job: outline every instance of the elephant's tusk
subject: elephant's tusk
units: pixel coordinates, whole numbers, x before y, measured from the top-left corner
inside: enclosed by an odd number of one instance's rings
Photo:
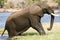
[[[51,15],[56,16],[60,16],[60,15],[57,15],[53,13],[51,13]]]

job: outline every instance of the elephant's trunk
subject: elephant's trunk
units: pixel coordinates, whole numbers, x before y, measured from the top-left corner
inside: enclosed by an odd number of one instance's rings
[[[52,14],[51,17],[50,28],[47,28],[47,30],[51,30],[53,26],[54,20],[54,16]]]

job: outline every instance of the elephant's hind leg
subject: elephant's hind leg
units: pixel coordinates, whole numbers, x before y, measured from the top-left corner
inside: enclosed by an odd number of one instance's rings
[[[21,31],[16,34],[19,35],[20,35],[31,27],[27,26],[25,27],[21,30]]]
[[[9,37],[17,36],[16,35],[17,33],[15,29],[16,27],[15,23],[13,22],[14,21],[10,22],[6,25],[8,25],[7,29]]]

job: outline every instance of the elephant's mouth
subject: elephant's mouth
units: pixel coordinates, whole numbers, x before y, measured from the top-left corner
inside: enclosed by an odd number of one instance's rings
[[[51,14],[51,15],[56,16],[60,16],[60,15],[59,15],[52,13]]]

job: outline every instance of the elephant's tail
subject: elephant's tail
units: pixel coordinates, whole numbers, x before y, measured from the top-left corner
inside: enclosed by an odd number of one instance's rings
[[[6,27],[1,35],[2,37],[3,35],[6,30]]]

